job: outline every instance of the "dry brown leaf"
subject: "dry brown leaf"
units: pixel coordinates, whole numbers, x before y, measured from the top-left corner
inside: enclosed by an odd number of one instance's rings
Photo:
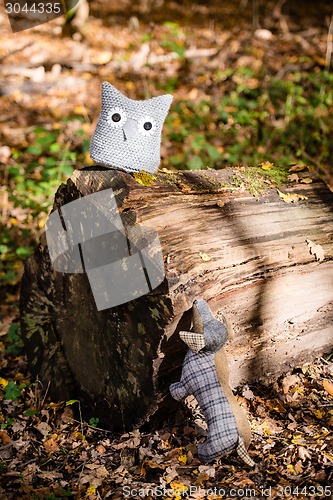
[[[1,440],[3,445],[6,445],[10,443],[11,441],[11,439],[7,432],[4,430],[0,430],[0,440]]]
[[[63,478],[63,474],[59,472],[53,471],[47,471],[43,472],[40,472],[38,475],[39,478],[46,479],[54,480],[55,479],[59,479]]]
[[[286,411],[284,407],[277,398],[273,400],[266,400],[266,406],[271,410],[272,410],[276,411],[280,413],[284,413]]]
[[[305,178],[303,178],[299,181],[304,184],[309,184],[313,182],[313,180],[311,178],[307,177]]]
[[[320,261],[324,260],[325,254],[324,250],[321,245],[317,244],[316,244],[311,240],[307,239],[305,240],[309,248],[310,255],[311,254],[315,256],[316,261]]]
[[[246,385],[243,388],[242,392],[242,396],[246,399],[251,401],[255,399],[255,396],[253,392],[249,387],[250,386]]]
[[[302,462],[300,460],[298,461],[297,461],[294,467],[296,474],[302,474],[303,470]]]
[[[216,473],[216,469],[213,466],[209,465],[201,465],[198,467],[199,473],[204,473],[208,475],[209,477],[214,478]]]
[[[289,392],[290,387],[294,386],[301,381],[298,375],[294,374],[291,375],[287,375],[283,378],[282,383],[282,385],[283,393],[286,394]]]
[[[330,395],[333,396],[333,383],[328,380],[324,379],[326,380],[323,380],[323,387],[326,392]]]
[[[106,450],[106,449],[103,445],[98,445],[96,448],[96,450],[99,452],[97,453],[104,454]]]
[[[299,176],[295,173],[292,174],[288,176],[288,180],[291,182],[296,182],[296,184],[299,180]]]
[[[43,443],[43,445],[45,449],[48,453],[53,453],[57,451],[58,451],[59,447],[57,443],[54,439],[51,438],[47,440]]]
[[[50,433],[52,429],[51,429],[50,425],[49,425],[45,422],[40,422],[39,424],[34,427],[45,437]]]
[[[84,475],[81,479],[81,484],[89,483],[91,486],[98,487],[102,484],[103,481],[108,475],[109,474],[105,466],[99,466],[99,465],[89,474]],[[89,469],[91,469],[92,468],[87,465],[85,466]],[[90,464],[89,465],[93,466],[96,464]]]
[[[306,460],[307,459],[311,459],[311,454],[309,450],[308,450],[303,446],[299,446],[298,451],[299,456],[302,461]]]

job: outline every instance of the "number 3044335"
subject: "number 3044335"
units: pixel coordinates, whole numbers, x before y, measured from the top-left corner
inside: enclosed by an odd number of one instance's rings
[[[5,6],[7,14],[20,14],[27,15],[40,14],[44,13],[51,14],[51,13],[58,14],[62,13],[61,3],[41,3],[43,2],[29,4],[27,3],[22,3],[6,3]]]

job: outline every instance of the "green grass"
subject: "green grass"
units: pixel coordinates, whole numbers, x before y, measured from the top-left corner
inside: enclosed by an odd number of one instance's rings
[[[167,159],[175,168],[190,169],[220,168],[232,163],[256,165],[264,161],[270,161],[279,167],[286,167],[294,163],[317,164],[329,164],[333,155],[333,115],[331,111],[333,104],[333,75],[326,71],[320,71],[313,73],[290,73],[285,80],[279,80],[264,73],[256,76],[250,68],[238,68],[231,76],[230,71],[224,77],[233,79],[227,92],[218,100],[211,98],[199,102],[179,101],[174,105],[166,121],[166,133],[176,151]],[[252,78],[252,85],[246,85]],[[257,84],[252,88],[254,78]]]

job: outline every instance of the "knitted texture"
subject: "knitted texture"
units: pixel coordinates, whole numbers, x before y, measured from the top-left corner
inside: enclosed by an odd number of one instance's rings
[[[96,128],[91,141],[90,150],[90,156],[96,163],[111,168],[116,168],[131,172],[144,170],[151,173],[156,171],[160,163],[160,148],[162,127],[173,98],[170,94],[139,101],[129,99],[107,82],[103,82],[102,87],[102,108]]]

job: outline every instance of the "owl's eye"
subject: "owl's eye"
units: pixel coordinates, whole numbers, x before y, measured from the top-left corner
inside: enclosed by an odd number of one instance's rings
[[[156,123],[154,119],[148,116],[144,116],[139,119],[138,124],[138,130],[142,135],[149,136],[154,134],[156,129]]]
[[[127,115],[125,111],[121,108],[117,107],[111,109],[108,113],[107,121],[109,125],[113,128],[118,128],[122,127],[125,123],[127,119]]]

